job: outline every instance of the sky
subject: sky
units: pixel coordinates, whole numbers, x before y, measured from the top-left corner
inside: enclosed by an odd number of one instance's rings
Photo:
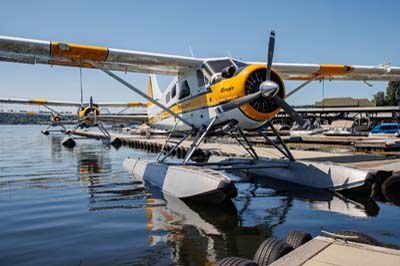
[[[235,58],[247,61],[266,61],[269,32],[275,29],[276,35],[274,62],[299,63],[320,63],[370,65],[389,63],[394,66],[400,66],[399,39],[400,20],[398,15],[400,8],[400,1],[327,1],[256,1],[252,0],[242,1],[180,1],[176,0],[162,1],[117,1],[85,1],[81,0],[57,1],[2,0],[0,12],[0,35],[101,46],[125,49],[190,56],[190,46],[195,57],[218,57],[227,56],[228,52]],[[44,65],[28,65],[0,62],[0,97],[80,101],[79,69]],[[374,82],[372,88],[361,82],[327,81],[312,83],[291,97],[288,102],[295,105],[311,104],[324,98],[334,97],[372,98],[376,92],[386,90],[386,82]],[[96,101],[142,101],[139,96],[100,71],[83,69],[83,87],[85,101],[92,95]],[[118,73],[141,90],[147,91],[148,74]],[[165,89],[172,77],[160,77],[160,88]],[[287,91],[296,87],[299,82],[285,82]],[[36,110],[27,107],[19,109]],[[0,109],[8,109],[4,104]]]

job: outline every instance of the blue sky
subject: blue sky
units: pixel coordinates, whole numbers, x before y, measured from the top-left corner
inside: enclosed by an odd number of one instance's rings
[[[3,0],[0,12],[0,35],[58,41],[190,56],[189,45],[197,57],[213,57],[226,56],[228,49],[233,57],[247,61],[262,61],[266,60],[268,35],[271,29],[276,30],[275,62],[322,63],[356,64],[361,65],[376,65],[389,62],[395,66],[400,66],[399,39],[400,21],[398,17],[400,1],[223,1],[81,1],[76,0],[64,1],[39,1]],[[0,63],[0,97],[39,98],[58,100],[80,100],[79,69],[62,67]],[[86,100],[92,94],[97,101],[133,101],[141,98],[104,74],[94,70],[83,70],[84,96]],[[386,83],[377,81],[371,89],[361,82],[336,82],[325,82],[325,97],[343,97],[372,98],[373,94],[386,88]],[[289,99],[290,104],[311,104],[322,98],[322,83],[314,82]],[[119,74],[146,92],[147,75],[141,74]],[[170,77],[161,77],[161,86],[167,86]],[[293,88],[299,83],[287,82],[287,91]]]

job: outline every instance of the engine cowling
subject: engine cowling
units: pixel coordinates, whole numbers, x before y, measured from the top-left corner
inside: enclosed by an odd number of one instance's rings
[[[53,115],[50,117],[50,121],[53,123],[61,122],[62,121],[62,117],[59,115]]]
[[[266,97],[259,97],[259,98],[247,104],[242,105],[240,109],[245,115],[251,119],[258,121],[264,121],[272,118],[280,111],[280,107],[272,100]],[[260,84],[266,79],[266,65],[251,65],[243,70],[241,74],[244,75],[243,85],[244,87],[244,95],[248,95],[259,91]],[[285,99],[285,88],[284,83],[282,79],[276,70],[272,69],[271,72],[271,80],[276,83],[279,87],[277,94],[280,98]]]
[[[95,123],[94,118],[94,113],[96,116],[100,115],[100,111],[96,105],[91,106],[93,107],[88,106],[82,109],[79,113],[79,118],[81,119],[85,118],[85,121],[84,121],[87,125],[91,125]]]

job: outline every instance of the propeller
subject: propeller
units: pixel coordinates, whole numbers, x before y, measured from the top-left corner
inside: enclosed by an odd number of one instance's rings
[[[91,110],[93,110],[93,98],[91,95],[90,98],[89,105]]]
[[[305,120],[300,116],[297,113],[294,109],[281,98],[278,95],[279,89],[279,85],[275,82],[271,80],[271,74],[273,57],[275,42],[275,32],[271,31],[269,39],[268,51],[267,58],[267,62],[266,77],[264,81],[262,81],[257,92],[252,93],[233,101],[227,103],[219,107],[225,112],[235,108],[239,107],[244,104],[252,102],[260,97],[264,98],[263,102],[268,100],[274,103],[279,106],[295,121],[302,126],[305,124]]]
[[[94,117],[93,118],[93,119],[96,124],[97,122],[97,113],[94,107],[93,101],[93,97],[91,96],[90,95],[89,105],[90,109],[88,110],[90,110],[89,114]]]
[[[269,41],[268,51],[267,60],[267,68],[266,77],[266,81],[268,81],[271,79],[270,75],[271,73],[273,56],[275,43],[275,31],[271,31]]]

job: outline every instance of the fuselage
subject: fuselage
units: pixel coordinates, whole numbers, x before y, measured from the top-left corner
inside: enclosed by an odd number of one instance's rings
[[[239,127],[248,130],[254,130],[264,125],[266,121],[272,118],[279,112],[280,108],[275,104],[267,99],[262,99],[239,106],[227,112],[221,113],[221,105],[255,92],[259,90],[259,85],[265,80],[266,66],[258,64],[248,65],[241,62],[226,59],[222,60],[205,62],[201,69],[186,73],[183,73],[169,85],[162,95],[158,95],[158,101],[163,104],[188,121],[196,128],[200,128],[204,125],[208,125],[213,118],[218,115],[215,125],[223,125],[229,122],[237,123]],[[149,103],[148,106],[149,124],[155,127],[166,129],[172,128],[176,124],[176,119],[168,113]],[[279,86],[278,95],[284,99],[285,93],[284,83],[275,70],[273,70],[272,78]],[[177,130],[188,130],[191,128],[178,120],[176,127]],[[151,79],[149,82],[149,93],[151,94],[154,89]]]

